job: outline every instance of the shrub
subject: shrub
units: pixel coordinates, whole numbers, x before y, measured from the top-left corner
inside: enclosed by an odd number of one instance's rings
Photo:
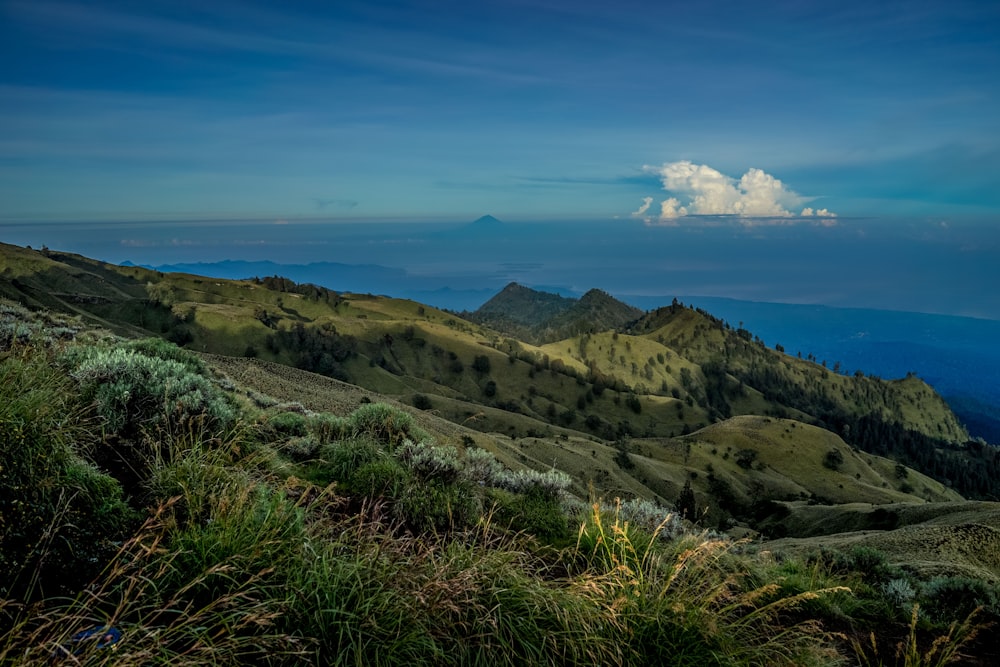
[[[412,476],[400,462],[385,457],[362,465],[351,473],[347,486],[351,491],[370,498],[379,498],[396,499],[402,495]]]
[[[39,594],[59,595],[72,591],[101,568],[116,549],[112,541],[120,538],[136,516],[123,500],[121,484],[83,460],[73,446],[85,442],[84,413],[67,378],[51,363],[46,353],[29,348],[19,355],[0,358],[0,534],[0,596],[29,597]]]
[[[834,557],[833,568],[843,573],[859,572],[866,583],[875,584],[888,581],[894,573],[887,561],[885,553],[875,548],[863,546],[855,546],[845,553],[839,553]]]
[[[432,409],[433,405],[429,397],[424,394],[417,393],[412,397],[412,403],[415,408],[422,410],[428,410]]]
[[[526,494],[537,494],[543,497],[555,499],[564,491],[570,487],[572,480],[566,473],[556,470],[541,472],[530,470],[520,470],[516,471],[504,470],[495,476],[495,486],[517,493]]]
[[[193,353],[162,339],[153,337],[126,342],[122,346],[148,357],[152,357],[181,363],[191,373],[202,375],[208,375],[208,370],[202,360]]]
[[[495,480],[505,469],[492,453],[486,450],[477,448],[468,448],[465,453],[461,474],[463,478],[473,483],[491,486],[495,485]]]
[[[385,460],[389,457],[379,446],[376,442],[368,438],[359,438],[351,440],[337,442],[323,446],[320,450],[322,481],[326,482],[333,481],[348,482],[356,470],[363,466],[378,461]]]
[[[461,529],[471,524],[480,514],[480,508],[467,485],[462,483],[447,483],[440,480],[433,479],[429,481],[414,482],[401,492],[394,505],[394,511],[414,532],[440,532]]]
[[[371,438],[393,449],[399,445],[406,439],[420,441],[428,439],[427,434],[415,424],[411,415],[398,409],[383,403],[370,403],[361,406],[352,413],[348,419],[348,427],[352,437],[366,437]]]
[[[304,415],[294,412],[287,411],[278,413],[268,418],[266,424],[277,436],[294,437],[299,437],[306,436],[308,432],[309,421]]]
[[[526,532],[546,541],[555,542],[565,539],[569,534],[569,526],[568,517],[562,509],[559,500],[536,493],[525,494],[515,493],[499,489],[492,489],[487,496],[495,505],[496,516],[506,525],[513,530]]]
[[[741,449],[735,454],[734,461],[742,468],[748,470],[751,468],[758,455],[758,451],[751,449]]]
[[[652,534],[656,532],[660,538],[668,540],[673,539],[683,533],[683,524],[678,514],[650,500],[636,498],[622,501],[617,508],[621,519]],[[610,511],[612,507],[601,508]]]
[[[453,447],[441,447],[407,440],[395,451],[395,456],[421,479],[425,481],[436,480],[446,483],[455,482],[459,476],[460,467],[457,452]]]
[[[328,413],[319,413],[311,416],[308,421],[308,430],[323,444],[329,443],[343,438],[347,435],[348,426],[347,421],[338,416]]]
[[[27,322],[21,321],[14,319],[4,319],[0,321],[0,350],[8,350],[17,345],[27,344],[37,329]]]
[[[1000,614],[1000,593],[995,586],[978,579],[960,576],[936,577],[921,587],[920,596],[923,610],[934,620],[941,623],[949,623],[965,619],[978,607],[982,607],[987,614],[994,617]]]
[[[823,465],[832,470],[838,470],[845,460],[840,450],[836,449],[831,449],[824,455]]]
[[[320,446],[319,442],[313,435],[308,435],[293,438],[286,442],[281,450],[294,462],[302,462],[310,460],[316,457]]]
[[[916,592],[912,585],[905,578],[894,578],[885,583],[882,587],[883,594],[894,608],[904,609],[908,609],[915,597]]]
[[[491,365],[489,357],[485,355],[475,355],[472,365],[472,368],[479,373],[484,374],[488,374],[491,369]]]
[[[107,433],[125,438],[136,439],[147,425],[156,424],[172,429],[195,416],[206,416],[216,427],[225,428],[235,421],[236,411],[225,396],[203,375],[195,374],[185,362],[147,356],[141,352],[120,348],[82,348],[80,352],[67,357],[71,362],[76,361],[72,374],[79,383],[84,400],[93,401]]]

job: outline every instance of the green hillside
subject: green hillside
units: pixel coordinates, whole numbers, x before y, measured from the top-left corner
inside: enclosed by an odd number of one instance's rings
[[[998,658],[977,624],[1000,619],[1000,587],[995,559],[996,504],[964,502],[957,491],[902,463],[851,447],[844,435],[815,425],[822,419],[741,382],[740,364],[720,370],[676,342],[624,330],[589,333],[537,347],[416,302],[331,291],[274,277],[232,282],[103,265],[77,256],[16,250],[4,264],[3,291],[38,311],[0,300],[0,577],[0,663],[46,665],[82,631],[109,626],[124,633],[112,654],[84,645],[87,664],[435,664],[659,665],[685,660],[716,665],[875,664],[870,629],[878,647],[960,647],[982,665]],[[894,384],[865,378],[880,406],[917,398],[895,421],[917,428],[933,398],[914,377]],[[970,464],[991,454],[938,438],[934,453]],[[827,392],[837,410],[851,415],[855,385]],[[155,333],[184,346],[145,337]]]
[[[689,659],[713,665],[832,665],[868,660],[910,630],[910,650],[961,649],[984,665],[996,659],[995,647],[981,639],[981,624],[999,618],[994,550],[995,504],[909,502],[879,506],[911,530],[776,541],[750,552],[745,543],[693,527],[661,504],[638,498],[670,478],[729,484],[727,494],[696,492],[695,505],[769,492],[794,494],[796,484],[812,483],[877,501],[908,499],[906,492],[877,482],[888,461],[848,455],[830,475],[816,476],[824,449],[847,449],[835,435],[791,420],[735,417],[680,439],[603,443],[564,431],[552,437],[518,439],[477,431],[340,381],[258,359],[192,354],[155,339],[125,340],[88,327],[80,316],[40,313],[0,301],[0,526],[0,662],[21,665],[48,665],[64,653],[85,664],[408,664],[662,665]],[[626,499],[613,501],[594,488],[602,467]],[[906,476],[924,492],[950,494],[909,470]],[[112,639],[114,650],[77,639],[94,632]],[[855,505],[826,507],[846,516]],[[876,629],[862,644],[849,639]]]
[[[538,346],[452,314],[407,300],[338,292],[277,277],[233,281],[112,266],[74,255],[2,246],[5,257],[1,293],[29,305],[74,314],[125,335],[157,334],[190,350],[237,359],[271,362],[320,374],[415,407],[463,427],[517,441],[529,439],[543,444],[520,448],[519,456],[540,465],[565,449],[563,438],[588,442],[609,461],[632,442],[687,436],[697,431],[726,433],[728,448],[744,449],[735,431],[720,429],[725,420],[741,415],[769,416],[821,427],[850,446],[929,474],[967,497],[996,496],[998,459],[992,449],[966,446],[967,435],[943,401],[917,377],[888,381],[857,374],[851,377],[763,346],[748,332],[677,303],[642,315],[595,289],[577,301],[509,285],[485,310],[497,315],[519,313],[520,324],[538,332],[573,328],[580,313],[590,313],[591,330]],[[592,470],[597,486],[673,502],[679,492],[676,473],[650,472],[645,483],[609,464]],[[836,485],[809,479],[797,485],[819,500],[837,499]],[[915,498],[940,499],[938,491],[908,483]],[[593,330],[603,317],[619,322],[632,318],[618,329]],[[777,485],[767,498],[789,496],[795,484]],[[893,488],[901,486],[888,474],[884,484]]]

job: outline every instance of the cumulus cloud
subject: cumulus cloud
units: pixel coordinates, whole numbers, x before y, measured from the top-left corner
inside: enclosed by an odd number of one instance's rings
[[[660,222],[668,222],[687,215],[733,215],[748,218],[792,218],[797,216],[792,212],[809,200],[790,189],[779,179],[758,168],[751,168],[737,180],[707,165],[699,165],[686,160],[668,163],[658,166],[645,166],[644,170],[659,177],[664,190],[671,196],[661,202]],[[799,216],[832,218],[836,215],[829,210],[806,207]],[[651,198],[646,197],[642,206],[633,216],[640,217],[647,212]]]
[[[825,208],[815,210],[809,207],[805,207],[800,214],[800,216],[805,217],[809,217],[813,216],[820,217],[836,217],[836,213],[834,213]]]
[[[686,216],[688,212],[686,207],[680,205],[680,201],[676,198],[672,197],[661,202],[661,211],[660,218],[663,220],[670,220],[679,217]]]
[[[648,196],[643,198],[642,203],[638,209],[630,214],[633,217],[641,217],[645,216],[653,201],[653,197]]]

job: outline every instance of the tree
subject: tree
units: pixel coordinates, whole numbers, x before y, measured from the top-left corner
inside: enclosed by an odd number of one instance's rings
[[[681,517],[690,521],[695,521],[697,514],[697,506],[695,497],[691,485],[689,478],[685,484],[678,498],[676,506],[677,510]]]
[[[483,374],[488,374],[492,368],[488,356],[484,355],[478,355],[473,359],[472,368],[476,371]]]
[[[758,452],[752,449],[741,449],[736,454],[734,458],[735,462],[742,468],[748,470],[752,467],[754,462],[757,458]]]
[[[838,470],[841,464],[843,464],[844,460],[843,454],[837,449],[830,449],[824,457],[823,465],[832,470]]]

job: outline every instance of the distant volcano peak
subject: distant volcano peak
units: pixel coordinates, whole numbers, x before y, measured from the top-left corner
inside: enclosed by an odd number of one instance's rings
[[[488,214],[479,218],[472,223],[471,224],[478,227],[487,226],[494,226],[503,225],[502,221],[492,215]]]

